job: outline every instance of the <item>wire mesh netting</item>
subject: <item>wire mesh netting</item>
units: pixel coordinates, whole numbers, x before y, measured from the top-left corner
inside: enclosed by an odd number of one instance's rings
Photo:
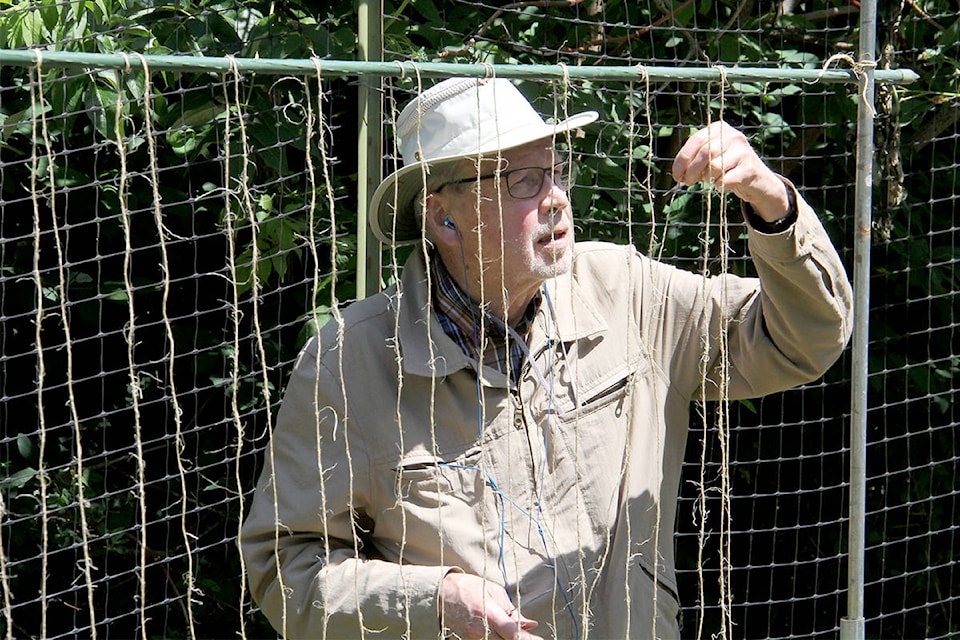
[[[6,637],[272,635],[245,585],[236,539],[294,361],[308,338],[358,296],[357,180],[357,78],[156,71],[136,53],[281,58],[353,59],[357,28],[351,3],[322,10],[300,5],[111,3],[8,3],[0,17],[0,48],[126,53],[129,68],[23,66],[0,66],[0,497],[3,627]],[[885,3],[878,18],[878,67],[914,68],[922,77],[914,87],[878,86],[870,332],[867,552],[865,606],[868,636],[947,637],[957,633],[957,418],[954,404],[960,355],[957,333],[957,115],[956,38],[960,11],[948,1]],[[690,425],[675,537],[683,636],[834,637],[846,612],[850,366],[847,354],[821,380],[781,394],[731,404],[698,406]],[[601,119],[571,143],[581,169],[571,196],[580,238],[624,243],[695,272],[752,274],[743,225],[731,223],[729,262],[723,262],[716,195],[673,188],[669,165],[690,130],[721,118],[742,129],[772,167],[795,183],[821,217],[852,274],[853,266],[856,93],[852,85],[792,82],[714,83],[534,79],[519,86],[546,117],[595,109]],[[383,59],[511,64],[821,67],[832,55],[856,53],[858,3],[824,2],[657,2],[388,3],[382,14]],[[399,163],[390,137],[399,110],[428,79],[409,74],[382,80],[385,172]],[[407,253],[385,251],[373,278],[391,284]],[[729,441],[719,438],[718,422],[727,423]]]

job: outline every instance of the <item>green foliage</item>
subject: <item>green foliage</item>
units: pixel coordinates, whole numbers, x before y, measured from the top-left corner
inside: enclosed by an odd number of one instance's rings
[[[334,108],[303,80],[244,77],[236,88],[231,77],[144,71],[132,53],[350,58],[355,39],[349,20],[292,5],[283,9],[257,2],[105,2],[5,2],[0,15],[0,48],[52,43],[51,49],[132,54],[128,72],[43,69],[41,90],[31,94],[26,70],[0,67],[0,86],[20,88],[4,91],[0,112],[3,217],[4,313],[34,305],[32,207],[23,190],[35,180],[41,208],[40,282],[44,345],[63,345],[65,336],[59,320],[61,303],[68,305],[74,363],[73,377],[68,379],[62,348],[44,355],[48,371],[42,405],[48,427],[44,455],[39,459],[38,406],[21,402],[17,424],[3,427],[13,438],[1,451],[5,552],[27,562],[11,576],[11,587],[25,603],[16,611],[17,635],[39,635],[40,606],[50,611],[48,634],[72,629],[70,607],[87,608],[81,541],[84,519],[92,565],[115,577],[94,591],[98,619],[116,618],[110,631],[122,636],[139,635],[128,595],[137,591],[140,544],[148,546],[148,593],[187,593],[186,564],[189,549],[208,548],[194,554],[196,622],[202,636],[222,636],[224,616],[239,621],[240,569],[233,545],[221,541],[236,535],[236,495],[250,490],[256,468],[250,452],[268,411],[273,412],[294,352],[314,329],[314,315],[303,317],[304,309],[318,305],[317,322],[325,318],[321,302],[332,298],[334,279],[325,274],[315,291],[304,283],[304,271],[351,268],[354,239],[343,237],[336,266],[323,246],[314,261],[307,239],[322,243],[350,226],[347,219],[332,230],[326,192],[342,192],[347,176],[333,175],[330,183],[305,171],[308,153],[315,167],[321,167],[320,134],[328,146]],[[263,357],[252,339],[253,297],[287,289],[286,316],[270,315],[276,304],[261,300]],[[166,454],[176,411],[181,411],[187,481],[181,483]],[[39,593],[40,544],[45,534],[49,551],[48,590],[64,594],[48,603],[31,602],[30,594]],[[128,303],[135,308],[137,391],[127,376]],[[54,217],[69,256],[61,286],[52,234]],[[131,231],[130,286],[123,280],[124,212]],[[146,487],[138,491],[133,435],[142,439]],[[150,633],[171,637],[184,635],[161,616],[151,616]],[[232,348],[234,319],[221,303],[237,297],[239,352]],[[5,320],[4,333],[33,341],[26,314],[24,326]],[[237,442],[230,414],[231,401],[250,433]],[[67,392],[75,393],[79,427],[59,407],[68,407]],[[226,223],[232,228],[236,272],[229,271]],[[184,537],[175,521],[186,503],[187,528],[197,537]],[[178,355],[172,379],[163,358],[171,346]],[[353,282],[344,277],[337,295],[353,296]],[[181,388],[179,408],[170,406],[170,385]],[[249,627],[256,636],[266,632],[266,623],[256,618]],[[168,313],[173,344],[157,319]],[[314,118],[314,138],[303,135],[308,116]],[[154,181],[163,216],[154,218]],[[147,523],[140,523],[139,502],[146,502]],[[150,123],[143,111],[144,97],[150,96]],[[228,368],[236,357],[239,371],[235,379]],[[100,352],[88,359],[85,344]],[[134,415],[134,393],[143,411]],[[88,363],[100,367],[93,381]],[[125,167],[116,150],[121,138]],[[47,500],[41,499],[41,468]],[[327,93],[340,81],[324,82]],[[248,453],[234,462],[239,446]],[[82,468],[76,461],[82,443]]]

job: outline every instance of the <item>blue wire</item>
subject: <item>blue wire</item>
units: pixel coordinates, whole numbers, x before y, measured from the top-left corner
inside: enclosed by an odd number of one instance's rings
[[[547,557],[547,564],[554,576],[555,581],[564,599],[565,607],[570,615],[575,629],[575,638],[579,638],[579,628],[573,608],[566,591],[560,581],[555,561],[549,550],[549,547],[540,517],[542,512],[538,503],[538,513],[536,517],[518,504],[501,490],[490,473],[484,469],[475,466],[450,463],[442,463],[438,466],[455,469],[474,471],[483,475],[496,496],[500,507],[500,525],[498,534],[499,552],[498,561],[505,585],[509,584],[504,548],[505,534],[506,507],[508,503],[535,524],[540,539]],[[508,596],[513,603],[515,601],[508,591]]]
[[[476,368],[477,398],[478,396],[477,411],[478,435],[482,439],[483,431],[482,395],[482,383],[481,379],[482,361],[480,340],[479,333],[479,320],[472,305],[469,305],[473,323],[474,342],[476,354]],[[464,275],[464,285],[468,286],[469,281],[467,264],[462,239],[460,235],[459,230],[455,229],[459,242]]]
[[[536,516],[528,512],[502,492],[490,473],[477,467],[443,463],[439,466],[477,471],[485,476],[499,503],[500,509],[500,524],[498,536],[499,549],[498,560],[505,585],[509,584],[505,557],[506,501],[534,523],[542,543],[547,560],[547,565],[553,574],[555,583],[563,596],[565,607],[571,618],[574,628],[574,638],[580,638],[579,627],[572,603],[560,579],[556,564],[547,542],[541,519],[543,515],[541,501],[537,499],[537,512]],[[539,382],[547,388],[550,409],[547,413],[544,431],[543,456],[540,467],[540,489],[545,486],[545,471],[549,449],[549,434],[551,426],[550,414],[555,405],[553,366],[549,369],[550,381],[546,380],[533,358],[525,342],[510,325],[504,322],[503,326],[510,337],[516,340],[535,373]],[[476,356],[477,401],[477,413],[478,435],[481,440],[483,436],[483,398],[481,374],[483,364],[479,333],[479,320],[472,305],[470,305],[473,327]],[[464,274],[464,285],[468,283],[468,270],[462,238],[457,230]],[[547,310],[552,322],[553,310],[548,291],[544,285],[543,291],[547,306]],[[548,338],[548,350],[553,348],[553,339]],[[513,603],[513,598],[508,591],[508,597]]]

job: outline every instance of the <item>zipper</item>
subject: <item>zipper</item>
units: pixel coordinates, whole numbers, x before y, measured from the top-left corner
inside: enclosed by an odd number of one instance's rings
[[[619,380],[613,384],[594,394],[580,403],[581,408],[614,394],[627,386],[631,376],[628,376]]]
[[[661,580],[655,577],[652,571],[647,568],[644,564],[638,561],[637,566],[643,571],[645,575],[652,580],[655,586],[663,590],[674,599],[679,606],[679,596],[677,592]]]
[[[535,504],[539,507],[540,499],[540,491],[538,479],[539,468],[535,458],[534,449],[527,426],[526,418],[524,414],[522,397],[519,389],[511,389],[510,394],[513,398],[513,421],[515,429],[524,431],[524,436],[523,441],[527,446],[527,453],[529,461],[530,479],[531,487]]]

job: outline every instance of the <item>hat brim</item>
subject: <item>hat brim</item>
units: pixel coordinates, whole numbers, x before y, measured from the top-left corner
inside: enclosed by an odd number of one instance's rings
[[[555,138],[572,130],[582,128],[598,119],[598,112],[588,111],[573,116],[558,124],[545,124],[541,127],[527,127],[522,130],[500,138],[486,148],[482,146],[473,154],[461,154],[435,158],[406,165],[385,178],[372,195],[369,211],[369,221],[372,232],[382,243],[398,245],[414,243],[422,240],[422,232],[414,213],[414,202],[425,186],[425,178],[429,168],[466,158],[511,149],[540,139]]]

